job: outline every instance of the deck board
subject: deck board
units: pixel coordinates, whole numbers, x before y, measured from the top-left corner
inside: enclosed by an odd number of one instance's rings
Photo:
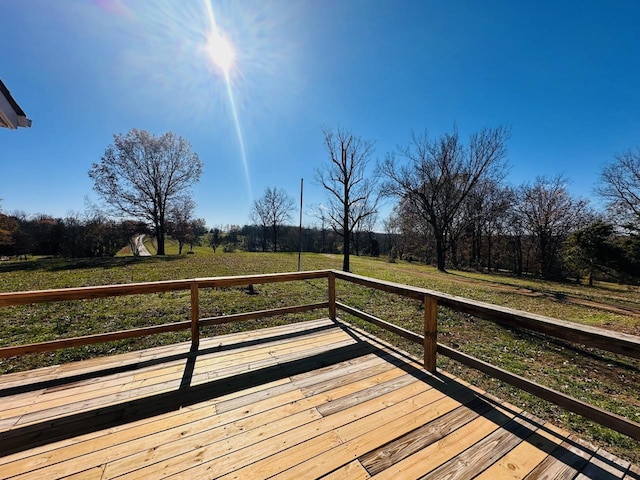
[[[414,360],[365,334],[326,319],[202,339],[197,351],[192,351],[189,343],[0,376],[0,478],[24,479],[59,478],[95,479],[154,478],[454,478],[535,478],[547,476],[562,478],[638,478],[638,468],[483,392],[445,373],[428,374]]]

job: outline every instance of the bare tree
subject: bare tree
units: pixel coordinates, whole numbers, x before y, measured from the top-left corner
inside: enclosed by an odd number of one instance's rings
[[[463,207],[467,223],[464,227],[471,241],[471,254],[470,263],[477,268],[481,268],[483,260],[486,260],[486,269],[491,270],[493,262],[492,250],[494,236],[503,232],[505,223],[509,217],[511,208],[514,202],[514,193],[510,187],[504,187],[493,179],[481,180],[470,193]]]
[[[601,218],[597,218],[590,224],[572,233],[564,244],[563,251],[564,262],[579,276],[585,274],[587,275],[588,286],[592,287],[595,273],[601,273],[607,276],[613,276],[617,274],[615,267],[617,254],[619,250],[615,242],[615,227]]]
[[[19,225],[18,220],[14,217],[10,216],[0,213],[0,246],[10,246],[14,244],[14,237],[16,233],[19,229]]]
[[[626,153],[616,155],[614,161],[603,168],[600,178],[600,182],[596,189],[596,193],[606,201],[609,209],[619,220],[620,225],[634,231],[640,231],[640,147],[636,147],[635,151],[629,149]]]
[[[217,227],[210,230],[209,244],[212,248],[215,254],[218,246],[220,243],[220,236],[221,232],[219,228],[218,229]]]
[[[330,219],[327,207],[322,204],[311,207],[309,214],[314,217],[320,222],[321,240],[321,247],[320,251],[323,252],[327,251],[326,248],[327,226],[330,221]]]
[[[430,263],[434,260],[433,235],[431,226],[417,210],[414,204],[402,198],[394,208],[390,216],[396,225],[397,230],[400,232],[398,246],[399,246],[398,255],[400,259],[404,259],[411,260],[415,258],[420,259],[426,263]]]
[[[369,209],[367,202],[364,202],[358,206],[354,212],[352,212],[352,218],[360,218],[354,225],[353,240],[356,255],[360,255],[360,251],[364,250],[365,254],[373,255],[375,250],[373,247],[375,237],[374,232],[378,219],[377,213],[366,216],[360,216],[359,214],[362,209]],[[366,242],[362,250],[362,237],[366,237]]]
[[[333,230],[343,238],[343,271],[350,271],[350,245],[353,231],[356,226],[367,217],[376,214],[379,196],[375,176],[367,177],[367,169],[370,158],[373,152],[373,144],[345,130],[339,129],[335,132],[329,129],[323,130],[325,144],[329,157],[328,161],[316,170],[316,180],[326,189],[328,197],[328,212]]]
[[[201,245],[202,237],[207,233],[207,229],[206,222],[203,218],[191,219],[189,230],[189,234],[186,239],[190,246],[190,252],[193,252],[193,247]]]
[[[516,209],[523,220],[527,233],[535,238],[537,243],[540,272],[545,279],[559,276],[561,267],[560,260],[561,247],[568,236],[571,232],[587,224],[591,219],[587,201],[573,198],[569,193],[567,187],[567,182],[562,175],[550,178],[546,177],[537,177],[533,185],[525,184],[518,189],[517,196],[519,200]]]
[[[524,269],[525,255],[528,259],[529,253],[529,242],[525,242],[526,230],[524,220],[515,207],[509,210],[505,227],[505,231],[511,248],[512,256],[512,261],[511,266],[512,272],[518,276],[522,276]]]
[[[189,187],[199,181],[202,165],[197,154],[192,151],[189,143],[183,138],[169,132],[159,136],[155,136],[143,130],[132,129],[126,135],[118,134],[114,135],[114,144],[109,146],[99,163],[94,163],[88,173],[94,184],[94,189],[107,205],[108,213],[117,216],[127,216],[146,221],[153,225],[157,243],[157,255],[164,255],[167,216],[172,204],[179,198],[190,197]]]
[[[414,134],[409,145],[399,150],[399,155],[409,162],[399,166],[394,154],[389,154],[381,167],[382,172],[387,178],[384,187],[384,192],[409,202],[420,215],[431,227],[435,242],[437,269],[445,271],[446,264],[446,252],[450,245],[453,223],[467,197],[480,180],[491,178],[502,181],[506,171],[506,143],[510,135],[509,130],[503,127],[487,129],[471,135],[468,146],[463,145],[456,129],[433,140],[429,138],[426,132],[419,136]]]
[[[291,220],[293,211],[295,207],[294,200],[284,190],[268,187],[262,197],[259,198],[254,201],[251,213],[251,217],[254,222],[262,227],[263,233],[263,251],[266,250],[266,231],[271,230],[273,251],[277,251],[277,247],[278,233],[282,225]]]
[[[193,216],[196,205],[194,201],[188,197],[178,199],[171,207],[167,227],[167,233],[173,237],[178,243],[179,250],[177,254],[181,255],[185,243],[189,241],[192,231]]]

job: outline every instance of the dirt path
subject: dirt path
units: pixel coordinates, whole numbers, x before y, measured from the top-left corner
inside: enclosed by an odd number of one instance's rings
[[[136,237],[135,241],[136,247],[138,254],[138,256],[151,256],[151,254],[143,243],[145,236],[146,235],[142,234]]]

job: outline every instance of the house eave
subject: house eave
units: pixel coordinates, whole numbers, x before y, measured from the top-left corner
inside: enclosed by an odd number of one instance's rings
[[[26,117],[25,112],[20,107],[12,96],[8,89],[0,79],[0,127],[3,127],[11,129],[16,129],[19,127],[23,127],[27,128],[31,127],[32,121]]]

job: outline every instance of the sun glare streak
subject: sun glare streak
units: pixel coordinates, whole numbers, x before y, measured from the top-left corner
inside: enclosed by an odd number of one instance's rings
[[[303,57],[307,31],[302,31],[299,19],[307,13],[302,2],[283,2],[276,0],[245,1],[227,0],[200,0],[184,2],[161,0],[146,2],[123,0],[93,0],[82,4],[83,21],[72,24],[86,34],[96,35],[114,50],[114,60],[104,67],[113,69],[112,79],[135,109],[153,116],[163,114],[168,106],[177,121],[187,122],[197,135],[210,135],[214,130],[219,137],[219,145],[211,145],[214,150],[234,151],[234,170],[243,168],[247,186],[241,189],[251,196],[251,144],[262,136],[279,132],[279,120],[289,121],[304,103],[302,94],[306,87],[300,61]],[[54,2],[60,12],[68,14],[66,2]]]
[[[235,59],[235,53],[232,45],[226,38],[222,36],[218,27],[210,0],[204,0],[207,10],[208,17],[210,22],[211,31],[208,37],[208,46],[210,55],[212,60],[222,71],[226,85],[227,92],[239,145],[249,197],[251,199],[253,198],[248,164],[244,139],[232,87],[230,75]]]
[[[240,124],[232,88],[231,87],[231,83],[227,74],[225,74],[226,78],[227,90],[234,122],[239,144],[242,159],[249,197],[250,201],[253,197],[251,183],[244,141],[242,131]]]

